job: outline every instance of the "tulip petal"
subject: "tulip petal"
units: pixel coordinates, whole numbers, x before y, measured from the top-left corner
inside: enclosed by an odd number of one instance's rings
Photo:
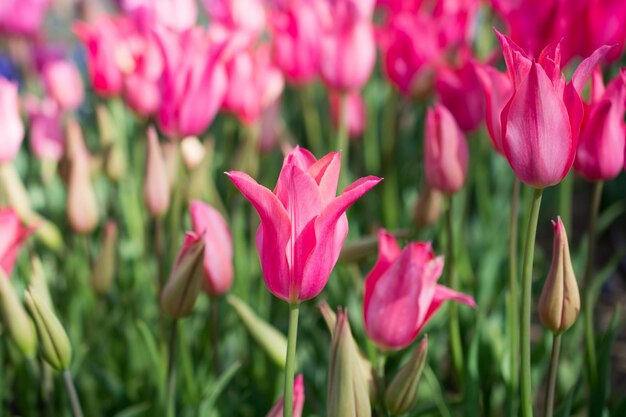
[[[512,96],[513,88],[510,79],[503,73],[490,66],[486,66],[476,65],[476,71],[478,78],[481,82],[486,99],[486,124],[492,144],[497,152],[503,153],[502,135],[501,114],[503,109]]]
[[[308,169],[308,173],[315,179],[318,185],[324,206],[330,203],[336,196],[341,162],[340,153],[336,152],[331,152],[319,160]]]
[[[444,302],[450,300],[464,304],[476,309],[477,307],[473,297],[460,293],[442,285],[436,285],[435,292],[431,302],[430,307],[424,319],[424,323],[426,323],[438,309],[442,306]]]
[[[571,82],[578,94],[580,95],[585,85],[596,67],[599,63],[614,46],[615,45],[604,45],[597,49],[588,57],[581,62],[576,69],[572,77]]]
[[[502,50],[507,69],[513,84],[514,89],[517,89],[522,81],[527,75],[532,63],[531,59],[527,56],[523,49],[521,48],[507,36],[502,34],[496,30],[495,31],[498,39],[501,45]]]
[[[376,263],[373,268],[367,276],[364,285],[364,294],[363,307],[364,311],[367,311],[370,299],[377,283],[380,278],[393,262],[400,254],[401,250],[394,236],[384,229],[380,229],[378,235],[378,258]]]
[[[33,232],[33,228],[23,227],[17,215],[13,209],[4,209],[0,211],[0,229],[2,232],[0,235],[0,267],[8,277],[10,276],[21,246],[28,236]]]

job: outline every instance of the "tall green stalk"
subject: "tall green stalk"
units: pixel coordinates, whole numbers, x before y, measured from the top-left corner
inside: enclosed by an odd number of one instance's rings
[[[171,324],[171,330],[168,343],[168,355],[167,382],[166,413],[167,417],[173,417],[177,414],[175,412],[176,380],[176,344],[178,321],[175,317]]]
[[[560,351],[561,339],[561,334],[553,334],[553,341],[549,373],[545,404],[545,410],[544,417],[553,417],[556,384]]]
[[[396,89],[391,89],[385,104],[383,115],[383,123],[381,137],[383,138],[381,146],[382,162],[383,174],[385,178],[382,184],[383,202],[382,211],[384,226],[391,229],[397,228],[399,224],[400,211],[397,167],[394,161],[394,156],[396,147],[397,125],[397,113],[398,103]]]
[[[463,355],[460,331],[458,312],[456,303],[449,303],[449,312],[450,316],[449,321],[450,341],[450,345],[453,367],[459,384],[462,385],[463,373]],[[446,227],[446,252],[445,263],[447,282],[448,286],[454,290],[458,290],[458,285],[455,264],[455,259],[454,236],[452,215],[453,207],[453,199],[450,195],[447,200],[448,206],[445,217]]]
[[[289,303],[289,317],[288,340],[285,374],[284,393],[284,408],[283,417],[292,417],[293,409],[293,385],[295,372],[296,354],[297,333],[299,313],[299,303]]]
[[[521,183],[517,177],[514,177],[513,187],[511,199],[509,226],[509,288],[507,308],[507,313],[509,317],[508,323],[510,355],[510,386],[509,399],[510,415],[516,415],[517,411],[516,400],[519,377],[518,344],[518,328],[519,324],[518,315],[519,302],[518,293],[518,226],[519,222],[518,220],[519,204]]]
[[[530,212],[526,237],[523,263],[522,282],[521,319],[520,336],[521,368],[521,405],[522,417],[533,417],[533,401],[531,381],[531,342],[530,338],[531,318],[532,284],[532,274],[535,242],[538,219],[543,191],[542,189],[535,189],[533,195]]]
[[[339,101],[339,116],[335,150],[341,152],[341,164],[342,168],[340,176],[340,189],[345,188],[349,183],[349,171],[348,167],[349,155],[349,142],[347,114],[348,113],[347,102],[347,96],[345,93],[341,93]]]
[[[62,372],[62,376],[67,390],[73,415],[75,417],[83,417],[83,412],[72,377],[70,371],[66,369]]]

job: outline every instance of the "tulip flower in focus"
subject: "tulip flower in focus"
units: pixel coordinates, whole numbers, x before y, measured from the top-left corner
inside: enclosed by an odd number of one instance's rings
[[[191,202],[189,209],[193,228],[196,234],[204,236],[205,249],[204,250],[204,271],[205,275],[204,288],[207,293],[211,296],[218,296],[222,295],[229,290],[232,285],[233,279],[233,266],[232,262],[233,252],[233,248],[231,236],[227,223],[219,212],[208,204],[196,200]]]
[[[2,134],[0,138],[0,164],[12,161],[18,153],[22,143],[24,135],[24,126],[20,117],[18,97],[18,85],[0,76],[0,126],[2,126]]]
[[[468,159],[468,146],[464,135],[458,126],[453,116],[443,105],[435,104],[433,108],[429,108],[427,112],[424,135],[424,160],[426,179],[429,186],[442,192],[448,194],[456,193],[463,187],[467,173]]]
[[[74,110],[79,107],[83,100],[84,92],[81,75],[77,67],[73,62],[66,60],[54,60],[45,64],[43,71],[43,77],[49,95],[57,102],[61,109],[68,110]]]
[[[293,396],[293,417],[301,417],[305,399],[305,396],[303,378],[302,373],[296,376],[294,381]],[[268,413],[266,417],[283,417],[284,409],[284,399],[281,397]]]
[[[53,99],[47,98],[40,100],[31,96],[26,98],[24,105],[30,120],[30,135],[29,140],[30,148],[34,155],[40,159],[57,161],[61,159],[63,155],[65,147],[65,139],[61,123],[61,118],[60,109],[58,105]]]
[[[575,170],[589,180],[610,180],[617,176],[622,170],[624,163],[624,154],[626,135],[626,125],[624,121],[626,94],[626,86],[623,79],[619,75],[605,88],[603,84],[601,71],[597,70],[592,77],[591,102],[587,105],[582,125],[581,133],[574,163]]]
[[[169,210],[171,189],[167,171],[161,146],[159,143],[156,131],[152,126],[148,130],[148,141],[143,193],[145,204],[150,214],[155,217],[162,217]]]
[[[8,277],[11,275],[19,250],[21,246],[29,235],[32,233],[33,229],[24,227],[16,213],[13,209],[0,209],[0,267]]]
[[[330,153],[318,160],[307,150],[297,147],[286,156],[274,192],[260,185],[245,173],[233,171],[226,173],[243,195],[253,204],[262,222],[257,232],[257,243],[264,280],[270,292],[276,296],[290,303],[297,303],[314,297],[322,291],[338,258],[348,230],[348,224],[345,212],[347,208],[379,182],[380,178],[370,176],[362,178],[347,187],[338,198],[336,193],[340,167],[340,153]]]
[[[365,327],[369,337],[382,349],[393,350],[405,348],[413,342],[422,328],[445,301],[450,300],[476,308],[473,298],[437,284],[443,269],[443,259],[435,256],[429,243],[409,243],[402,251],[393,236],[385,230],[379,230],[379,253],[377,262],[366,278],[363,305]]]
[[[385,393],[385,403],[388,410],[394,415],[401,415],[411,410],[415,405],[417,401],[417,394],[422,372],[426,363],[426,359],[428,347],[428,339],[426,334],[423,339],[415,348],[409,359],[400,369],[394,378],[388,386]]]
[[[353,139],[362,135],[365,129],[366,117],[366,106],[361,95],[357,92],[350,91],[345,98],[345,104],[347,107],[346,111],[348,134]],[[332,121],[336,128],[339,126],[339,122],[341,101],[341,95],[331,91],[329,95]]]
[[[503,147],[505,155],[517,177],[524,183],[539,189],[558,184],[568,173],[574,160],[583,114],[583,105],[579,95],[596,65],[611,47],[606,46],[599,49],[588,58],[582,61],[574,73],[570,82],[566,83],[561,72],[560,49],[559,44],[554,44],[543,50],[538,61],[532,59],[507,37],[497,32],[507,67],[507,72],[513,84],[514,93],[501,113]]]

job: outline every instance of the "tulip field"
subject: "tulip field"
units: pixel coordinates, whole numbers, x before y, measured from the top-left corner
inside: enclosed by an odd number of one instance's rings
[[[441,417],[626,417],[626,3],[622,0],[275,0],[0,0],[0,417],[256,417]]]

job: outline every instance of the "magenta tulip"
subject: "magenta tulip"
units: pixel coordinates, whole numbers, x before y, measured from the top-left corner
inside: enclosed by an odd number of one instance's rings
[[[24,135],[24,126],[20,117],[18,97],[18,85],[1,77],[0,78],[0,126],[2,126],[2,134],[0,137],[0,163],[9,162],[15,158],[21,146]]]
[[[437,104],[427,111],[424,138],[424,161],[426,180],[430,187],[448,194],[456,193],[463,187],[467,173],[468,159],[468,146],[464,135],[458,126],[453,116],[443,105]]]
[[[172,30],[181,31],[188,29],[194,26],[197,20],[197,6],[195,0],[122,0],[121,3],[123,10],[134,18],[144,19],[152,24],[157,24],[162,25]]]
[[[444,262],[442,257],[435,258],[430,243],[409,243],[402,251],[393,236],[382,228],[379,232],[379,253],[377,262],[366,278],[365,283],[363,307],[365,328],[369,337],[382,349],[395,350],[405,348],[413,342],[423,327],[445,301],[452,300],[477,308],[473,298],[437,284],[442,272]]]
[[[203,0],[204,7],[211,21],[224,26],[232,30],[248,32],[252,34],[257,34],[264,30],[266,22],[266,16],[263,0]]]
[[[21,246],[28,236],[32,233],[33,229],[24,227],[14,210],[10,209],[0,209],[0,267],[7,276],[10,276]]]
[[[21,35],[33,35],[39,30],[43,23],[46,13],[52,2],[51,0],[3,0],[0,4],[0,31]]]
[[[65,138],[62,127],[60,109],[57,103],[53,100],[49,98],[40,100],[31,96],[26,98],[25,103],[26,111],[30,120],[30,134],[29,139],[30,147],[33,153],[37,158],[57,161],[61,159],[63,155],[65,147]]]
[[[511,81],[507,75],[488,65],[475,64],[475,70],[482,87],[486,102],[486,114],[485,116],[487,129],[494,148],[500,154],[504,154],[502,139],[501,114],[503,109],[512,96],[513,88]]]
[[[43,78],[45,82],[48,93],[58,104],[63,110],[74,110],[79,107],[83,100],[84,94],[83,83],[81,75],[77,67],[73,62],[66,60],[53,60],[45,65],[43,69]]]
[[[227,223],[219,212],[209,205],[200,201],[191,201],[189,209],[194,232],[200,236],[204,236],[205,247],[204,252],[205,291],[211,296],[218,296],[222,295],[229,290],[233,282],[233,246],[230,232]]]
[[[304,405],[305,397],[303,378],[302,374],[298,374],[294,380],[293,393],[293,408],[292,417],[301,417]],[[282,396],[268,413],[266,417],[283,417],[284,413],[284,399]]]
[[[358,180],[344,190],[340,196],[336,197],[337,186],[341,162],[339,153],[330,153],[318,160],[307,150],[296,146],[286,157],[274,192],[260,185],[244,172],[227,172],[228,176],[247,199],[253,204],[262,222],[257,232],[257,244],[265,283],[271,293],[292,304],[313,298],[322,291],[337,260],[348,230],[348,224],[345,212],[347,208],[379,182],[380,178],[369,176]]]

